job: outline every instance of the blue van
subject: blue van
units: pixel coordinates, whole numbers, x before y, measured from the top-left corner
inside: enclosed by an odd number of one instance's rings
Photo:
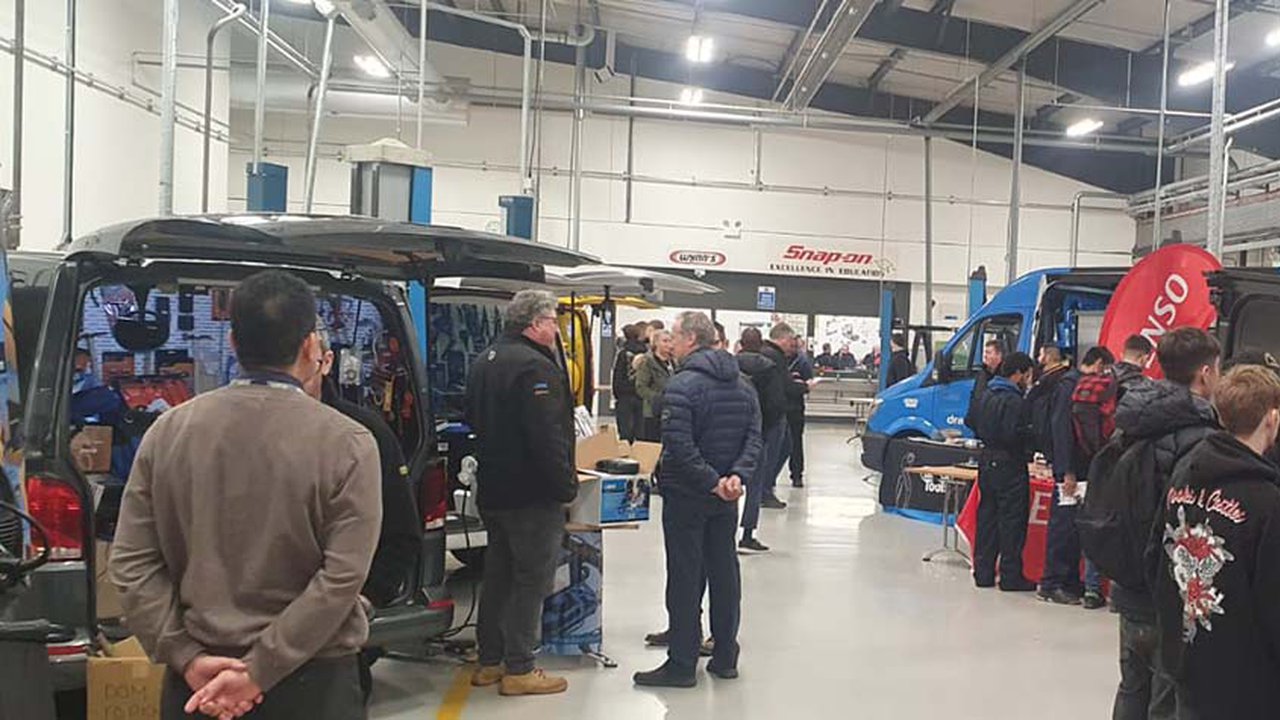
[[[981,369],[983,347],[991,339],[1000,342],[1007,352],[1018,351],[1033,353],[1033,349],[1052,343],[1074,354],[1096,344],[1107,303],[1128,268],[1098,269],[1047,269],[1030,272],[1004,288],[971,317],[918,374],[882,391],[876,399],[862,442],[862,465],[882,473],[892,443],[910,438],[942,439],[948,436],[972,436],[964,421],[975,380]]]

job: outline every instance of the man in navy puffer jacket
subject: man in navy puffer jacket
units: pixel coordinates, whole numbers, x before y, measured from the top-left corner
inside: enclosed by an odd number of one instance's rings
[[[737,678],[738,644],[736,640],[740,616],[740,577],[736,551],[737,505],[744,484],[754,475],[761,451],[761,411],[755,391],[740,374],[737,360],[726,351],[713,349],[718,337],[711,321],[704,313],[684,312],[677,319],[673,329],[675,354],[682,364],[667,386],[663,401],[660,482],[663,492],[663,525],[667,563],[666,605],[669,617],[668,661],[654,671],[635,674],[635,683],[642,686],[695,687],[700,631],[700,610],[704,577],[710,594],[711,633],[716,642],[707,672],[724,679]]]

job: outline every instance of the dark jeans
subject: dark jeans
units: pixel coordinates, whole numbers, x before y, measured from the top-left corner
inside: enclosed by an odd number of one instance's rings
[[[641,433],[644,420],[643,409],[643,402],[638,396],[616,397],[615,413],[619,437],[625,441],[632,442],[638,439]]]
[[[789,461],[790,478],[793,484],[802,481],[805,468],[804,445],[805,417],[803,410],[798,413],[789,412],[787,418],[791,443]]]
[[[1157,624],[1122,613],[1120,621],[1120,663],[1121,679],[1116,695],[1113,711],[1113,720],[1172,720],[1185,717],[1178,714],[1178,700],[1175,683],[1163,670],[1160,660],[1160,632]]]
[[[302,717],[311,720],[361,720],[367,717],[361,689],[357,655],[343,657],[315,659],[306,663],[265,694],[263,703],[243,717],[247,720],[295,720]],[[178,673],[170,669],[166,673],[162,697],[161,718],[165,720],[205,716],[185,714],[183,707],[193,692]]]
[[[563,541],[565,514],[561,506],[554,504],[514,510],[490,510],[481,512],[488,538],[477,625],[480,665],[492,667],[504,663],[509,674],[525,675],[534,669],[534,656],[540,645],[543,602],[553,588],[554,574]]]
[[[778,451],[766,466],[763,462],[763,457],[759,469],[765,472],[763,488],[765,493],[769,495],[774,495],[778,476],[786,465],[791,452],[791,436],[789,424],[784,419],[777,422],[782,431],[782,439]]]
[[[664,499],[662,515],[667,572],[666,605],[669,617],[669,660],[678,671],[693,673],[698,660],[701,631],[701,603],[704,581],[710,596],[710,630],[715,642],[713,661],[721,668],[736,667],[739,649],[737,639],[740,620],[740,573],[736,549],[737,505],[710,498],[691,499],[673,494]]]
[[[661,442],[661,421],[660,417],[643,417],[640,431],[637,436],[637,440],[649,442]]]
[[[1040,582],[1040,589],[1046,592],[1060,589],[1077,596],[1082,594],[1084,590],[1080,575],[1081,551],[1080,539],[1075,522],[1078,506],[1059,506],[1059,490],[1055,488],[1053,495],[1046,537],[1046,545],[1043,576]]]
[[[1025,461],[1003,453],[984,453],[981,458],[978,482],[981,496],[978,512],[974,556],[974,577],[978,583],[988,584],[994,581],[998,557],[1001,578],[1015,583],[1023,578],[1022,556],[1026,538],[1029,513],[1029,479]]]
[[[767,473],[766,469],[776,464],[776,458],[781,454],[786,436],[786,422],[779,421],[764,432],[764,443],[757,472],[746,481],[745,503],[742,518],[741,525],[745,530],[752,531],[757,528],[763,496],[767,490],[766,483]]]

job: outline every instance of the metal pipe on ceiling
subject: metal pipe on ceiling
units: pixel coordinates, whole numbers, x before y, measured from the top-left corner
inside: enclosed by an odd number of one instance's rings
[[[1157,139],[1157,151],[1156,174],[1154,191],[1155,207],[1153,229],[1153,246],[1157,249],[1162,245],[1162,230],[1161,225],[1162,205],[1160,201],[1163,193],[1163,167],[1165,147],[1166,121],[1167,114],[1170,43],[1170,13],[1172,0],[1164,0],[1163,23],[1162,74]]]
[[[1262,122],[1270,120],[1280,115],[1280,97],[1263,103],[1254,107],[1238,113],[1231,114],[1229,119],[1225,122],[1223,130],[1224,134],[1231,135],[1239,131]],[[1183,150],[1211,139],[1212,131],[1212,125],[1182,134],[1169,145],[1169,151],[1174,152]]]
[[[333,41],[337,15],[330,15],[326,20],[326,25],[320,78],[316,93],[314,112],[308,142],[305,170],[305,184],[304,207],[306,213],[312,213],[317,169],[317,148],[324,109],[332,67]],[[421,147],[421,113],[419,119],[419,150]],[[420,98],[422,91],[420,86]]]
[[[923,202],[924,194],[876,191],[862,189],[730,181],[702,180],[694,178],[680,178],[628,173],[621,171],[583,170],[583,178],[626,184],[629,179],[633,183],[686,188],[702,188],[722,190],[800,195],[814,197],[843,197],[867,199]],[[436,159],[432,165],[439,167],[481,171],[518,173],[518,165],[476,161],[455,161]],[[979,207],[1004,208],[1008,206],[1007,200],[984,199],[972,197],[947,196],[934,200],[952,205],[965,205]],[[1026,201],[1021,204],[1024,209],[1070,212],[1071,203],[1059,203]],[[289,150],[290,141],[282,139],[269,139],[275,155],[305,157],[305,144],[294,153]],[[319,154],[338,160],[343,157],[342,146],[331,144],[328,152]],[[537,170],[548,172],[554,177],[564,177],[568,174],[560,167],[538,167]],[[248,153],[250,146],[232,146],[232,152]],[[1100,212],[1125,213],[1122,209],[1109,210],[1099,207]]]
[[[1080,191],[1074,194],[1071,206],[1071,231],[1069,249],[1069,265],[1075,268],[1078,264],[1080,222],[1083,200],[1087,198],[1106,199],[1127,200],[1129,196],[1119,193],[1100,191]]]
[[[1008,235],[1006,253],[1007,275],[1007,283],[1012,284],[1017,278],[1018,249],[1020,228],[1021,196],[1020,176],[1024,143],[1024,135],[1026,100],[1026,60],[1025,55],[1019,63],[1017,90],[1017,105],[1014,123],[1014,137],[1011,172],[1011,182],[1008,225]]]
[[[932,138],[926,136],[923,140],[924,150],[924,196],[925,246],[924,250],[925,272],[925,325],[931,328],[933,324],[933,221],[932,205],[933,201],[932,166]]]
[[[797,74],[784,105],[794,110],[803,110],[807,107],[831,73],[843,52],[868,18],[876,4],[876,0],[841,0],[840,5],[803,66]]]
[[[24,77],[26,50],[25,45],[25,0],[15,0],[14,9],[15,36],[13,46],[13,127],[11,214],[9,218],[9,227],[4,230],[7,240],[7,249],[17,249],[20,244],[22,224],[22,194],[24,107]]]
[[[418,42],[419,48],[418,63],[419,67],[417,89],[417,118],[416,149],[421,150],[423,145],[424,133],[424,120],[426,85],[427,81],[426,73],[420,70],[427,66],[428,20],[429,14],[426,9],[419,7],[419,28]],[[326,57],[328,54],[328,42],[326,48]]]
[[[256,80],[256,97],[254,109],[254,150],[252,156],[252,173],[256,176],[261,174],[261,166],[263,154],[263,137],[265,121],[266,104],[265,99],[267,72],[267,56],[270,34],[269,21],[271,0],[260,0]]]
[[[576,250],[580,249],[581,215],[581,198],[583,163],[583,123],[585,114],[583,103],[586,83],[585,74],[585,47],[579,47],[575,49],[574,104],[571,126],[571,141],[570,156],[571,172],[569,197],[570,201],[569,215],[570,219],[569,238],[569,248]]]
[[[795,67],[803,51],[814,31],[818,22],[830,0],[822,0],[817,9],[807,29],[800,37],[788,61],[771,98],[771,102],[777,102],[782,90]]]
[[[1216,257],[1221,257],[1224,238],[1227,171],[1227,149],[1225,132],[1226,66],[1228,46],[1229,0],[1216,0],[1214,38],[1214,64],[1215,68],[1212,93],[1212,106],[1213,118],[1211,122],[1208,225],[1207,236],[1207,249]]]
[[[63,241],[69,243],[73,238],[74,180],[75,150],[75,121],[76,107],[75,84],[77,13],[77,0],[67,0],[65,38],[68,70],[66,74],[65,93],[64,166]]]
[[[980,87],[987,85],[998,76],[1011,68],[1033,50],[1106,0],[1076,0],[1072,4],[1039,29],[1029,35],[982,71],[952,88],[943,99],[920,120],[923,124],[928,125],[935,122],[961,102],[967,95],[968,88],[973,85]]]
[[[161,117],[161,130],[159,214],[163,216],[172,215],[174,206],[174,174],[177,101],[177,69],[179,16],[179,0],[163,0],[163,26],[162,33],[163,55]]]
[[[231,23],[236,21],[247,12],[247,5],[237,4],[231,12],[214,22],[210,28],[206,38],[205,79],[203,117],[204,130],[203,134],[202,159],[201,211],[206,214],[209,210],[212,117],[213,91],[213,57],[216,39],[221,30]]]
[[[317,69],[304,54],[282,39],[278,34],[269,31],[267,40],[270,47],[297,69],[311,79],[316,80],[319,74]],[[251,15],[245,14],[238,18],[238,24],[256,38],[260,33],[260,26]],[[239,3],[234,0],[208,0],[211,4],[226,14],[231,14]]]

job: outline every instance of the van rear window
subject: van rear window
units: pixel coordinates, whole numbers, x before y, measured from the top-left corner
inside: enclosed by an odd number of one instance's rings
[[[85,299],[78,336],[69,419],[76,427],[99,426],[97,438],[109,437],[110,449],[91,468],[81,467],[97,483],[109,489],[100,508],[98,526],[108,537],[114,528],[113,488],[121,488],[128,476],[136,448],[147,428],[164,412],[200,394],[225,386],[238,375],[239,368],[231,342],[230,304],[231,286],[174,286],[157,288],[117,285],[96,286]],[[335,357],[328,381],[331,393],[378,413],[400,438],[406,457],[413,457],[422,440],[411,371],[409,347],[386,319],[378,305],[368,299],[346,295],[319,294],[317,313]]]

